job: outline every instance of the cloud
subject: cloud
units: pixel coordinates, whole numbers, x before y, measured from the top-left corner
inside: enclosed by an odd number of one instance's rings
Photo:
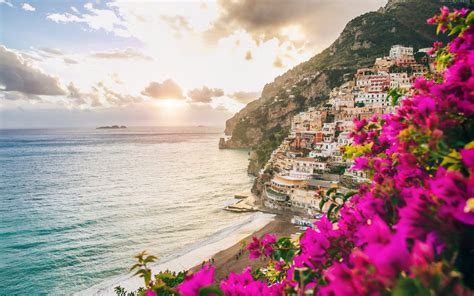
[[[114,50],[102,52],[97,52],[90,55],[93,57],[103,59],[138,59],[149,60],[153,60],[151,57],[144,54],[132,48],[127,48],[124,50]]]
[[[75,14],[67,13],[53,13],[47,15],[47,19],[57,23],[82,23],[87,25],[91,29],[97,30],[102,29],[108,32],[112,32],[118,36],[125,37],[131,37],[125,26],[125,21],[112,10],[106,9],[95,9],[92,3],[86,3],[84,6],[88,13],[80,14],[77,9],[70,8],[75,12]]]
[[[249,61],[253,59],[252,53],[249,49],[246,53],[245,58],[245,60]]]
[[[171,15],[161,15],[160,17],[171,29],[176,37],[182,37],[184,32],[185,33],[192,33],[193,31],[192,27],[191,27],[187,18],[183,16],[179,15],[169,16]]]
[[[124,81],[120,78],[118,73],[114,72],[109,75],[112,81],[117,84],[124,84]]]
[[[40,57],[44,58],[51,59],[57,58],[62,59],[65,64],[78,64],[78,61],[70,57],[64,52],[61,49],[48,47],[43,47],[36,50],[35,49],[35,54]],[[41,59],[35,58],[30,55],[29,55],[22,53],[22,56],[39,61],[41,61]]]
[[[79,63],[75,60],[70,58],[65,57],[63,60],[66,64],[77,64]]]
[[[67,97],[71,99],[73,99],[74,104],[77,105],[84,105],[88,103],[87,101],[88,95],[89,94],[83,93],[82,93],[71,81],[67,87],[69,93]]]
[[[222,112],[229,112],[229,111],[226,107],[222,105],[218,105],[214,110]]]
[[[240,103],[245,104],[246,104],[259,98],[261,94],[261,92],[251,92],[239,91],[229,95],[229,97]]]
[[[32,12],[36,10],[33,6],[27,3],[23,3],[22,8],[23,10]]]
[[[268,1],[260,1],[245,0],[241,1],[221,0],[219,4],[222,10],[219,19],[215,22],[213,27],[214,33],[223,34],[227,34],[234,29],[231,28],[237,26],[253,34],[260,39],[268,40],[275,36],[279,38],[277,27],[291,23],[297,18],[303,18],[305,14],[308,14],[308,1],[302,0],[295,1],[287,0],[281,0],[271,1],[273,2],[270,6]]]
[[[83,92],[71,82],[67,87],[69,93],[67,97],[74,107],[80,106],[91,107],[93,108],[98,107],[106,107],[127,106],[135,103],[139,103],[143,102],[143,98],[140,96],[136,96],[128,94],[122,94],[117,91],[113,90],[102,82],[99,82],[92,86],[90,92]]]
[[[206,86],[201,87],[203,88],[198,88],[191,90],[187,93],[193,102],[207,103],[211,102],[213,97],[219,97],[224,96],[224,92],[222,89],[216,88],[211,89]]]
[[[147,96],[157,99],[185,99],[181,87],[172,80],[168,79],[162,83],[156,82],[152,82],[143,90],[141,94]]]
[[[64,51],[63,53],[60,49],[55,48],[44,47],[40,48],[39,47],[40,54],[44,56],[50,57],[55,56],[60,56],[64,55]]]
[[[265,1],[243,0],[238,1],[232,0],[220,0],[218,3],[220,7],[220,15],[213,23],[211,28],[206,33],[206,38],[213,42],[230,35],[239,30],[243,30],[251,34],[257,42],[267,41],[275,38],[281,42],[288,41],[298,48],[308,45],[321,47],[329,45],[335,35],[341,31],[347,21],[363,12],[380,7],[385,4],[386,0],[361,1],[357,0],[279,0]],[[336,12],[337,18],[333,17]]]
[[[18,53],[22,56],[22,58],[28,61],[34,61],[39,62],[43,61],[43,59],[36,55],[26,54],[28,53],[20,52],[22,53]]]
[[[23,100],[40,101],[42,100],[41,97],[37,96],[38,95],[27,94],[15,91],[10,91],[6,92],[0,92],[0,98],[2,99],[14,101],[19,100]]]
[[[280,56],[276,56],[275,60],[273,62],[273,66],[277,68],[283,68],[284,66],[283,62]]]
[[[14,7],[13,6],[10,1],[6,0],[0,0],[0,4],[4,4],[10,7]]]
[[[101,89],[104,97],[106,101],[109,105],[118,106],[125,106],[136,103],[140,103],[143,102],[143,98],[139,96],[135,96],[128,94],[121,94],[105,86],[103,83],[99,82],[97,85],[97,88]]]
[[[58,79],[58,78],[49,75],[34,67],[24,59],[20,54],[8,49],[4,46],[0,46],[0,85],[3,91],[16,91],[32,95],[43,95],[54,96],[67,94],[62,88]]]
[[[96,87],[92,87],[92,91],[89,95],[90,102],[90,106],[94,108],[97,107],[102,107],[103,105],[100,99],[99,89]]]

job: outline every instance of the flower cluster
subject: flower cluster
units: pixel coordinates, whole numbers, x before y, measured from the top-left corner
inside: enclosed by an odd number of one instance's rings
[[[448,31],[458,36],[443,49],[438,43],[436,50],[449,54],[445,69],[433,80],[422,78],[417,80],[410,95],[402,99],[395,113],[355,121],[355,129],[352,134],[355,145],[345,151],[354,161],[354,169],[365,170],[373,182],[363,186],[340,206],[336,220],[328,216],[315,223],[315,229],[307,229],[297,242],[269,235],[260,240],[255,237],[248,246],[251,258],[270,257],[269,270],[279,275],[271,278],[263,272],[253,273],[248,268],[241,274],[231,274],[218,285],[220,292],[227,295],[375,295],[392,293],[396,295],[472,295],[474,286],[474,256],[471,252],[474,248],[474,29],[474,13],[466,10],[450,11],[443,7],[440,14],[427,22],[437,25],[440,32]],[[199,290],[212,284],[212,269],[207,267],[177,287],[181,295],[199,295]]]
[[[227,295],[251,296],[254,295],[267,295],[278,296],[283,294],[282,284],[278,284],[270,286],[268,286],[266,282],[259,281],[254,279],[251,273],[251,268],[246,268],[241,274],[230,273],[227,279],[223,280],[220,284],[221,290]]]
[[[213,282],[213,277],[215,269],[207,264],[199,271],[193,274],[187,278],[184,282],[177,286],[178,292],[183,295],[199,295],[199,293],[202,288],[210,286]]]
[[[448,7],[445,6],[440,9],[441,13],[427,20],[427,24],[433,25],[437,24],[438,26],[437,32],[441,32],[444,33],[449,30],[453,32],[452,34],[458,33],[457,31],[453,31],[455,28],[455,26],[460,19],[460,18],[464,17],[468,14],[469,10],[466,8],[458,9],[454,9],[454,11],[450,12]]]
[[[276,235],[268,234],[266,234],[261,240],[254,236],[252,239],[252,242],[247,245],[247,249],[250,253],[250,258],[252,259],[256,259],[260,258],[263,254],[263,256],[269,256],[272,254],[273,250],[273,246],[276,242]]]

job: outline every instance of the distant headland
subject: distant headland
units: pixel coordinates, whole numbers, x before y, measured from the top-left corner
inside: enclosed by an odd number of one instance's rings
[[[113,125],[109,126],[102,126],[95,128],[98,129],[123,129],[127,128],[126,126],[122,125],[118,126],[120,125]]]

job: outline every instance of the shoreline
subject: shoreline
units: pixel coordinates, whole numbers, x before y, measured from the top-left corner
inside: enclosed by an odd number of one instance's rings
[[[244,240],[248,242],[253,235],[261,236],[265,233],[286,233],[290,227],[289,226],[297,228],[289,222],[289,219],[285,219],[278,215],[258,212],[245,219],[238,224],[229,226],[214,234],[209,238],[175,253],[165,257],[149,267],[155,275],[160,271],[168,270],[177,272],[185,270],[198,270],[202,263],[214,257],[216,269],[216,279],[218,274],[223,274],[228,270],[239,272],[244,268],[236,269],[248,259],[248,254],[243,256],[240,260],[235,260],[235,255],[241,247]],[[82,291],[77,292],[73,295],[115,295],[114,288],[119,285],[129,291],[134,291],[143,285],[143,279],[133,275],[131,272],[108,279]],[[233,258],[236,262],[231,262]],[[230,265],[227,269],[225,265]]]
[[[253,268],[262,267],[266,265],[266,261],[249,259],[249,254],[245,247],[242,247],[242,241],[249,243],[253,236],[261,237],[266,234],[275,234],[279,237],[284,236],[289,236],[302,231],[299,227],[291,223],[290,219],[294,215],[283,215],[279,214],[275,215],[274,219],[263,227],[255,231],[239,242],[214,254],[212,257],[214,259],[211,265],[216,268],[214,276],[214,280],[218,282],[226,277],[230,272],[239,273],[243,271],[247,266],[251,266]],[[202,262],[189,270],[196,273],[202,266]]]

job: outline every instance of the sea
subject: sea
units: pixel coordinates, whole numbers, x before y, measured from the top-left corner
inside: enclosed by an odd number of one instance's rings
[[[200,247],[215,236],[226,234],[238,225],[247,223],[252,214],[238,214],[222,211],[223,207],[233,202],[235,194],[250,188],[253,179],[246,172],[248,154],[247,150],[218,150],[218,141],[222,134],[222,129],[205,127],[166,127],[138,128],[120,129],[40,129],[0,130],[0,295],[68,295],[82,291],[118,276],[127,274],[130,266],[134,264],[133,256],[143,249],[160,258],[166,258],[187,249]]]

